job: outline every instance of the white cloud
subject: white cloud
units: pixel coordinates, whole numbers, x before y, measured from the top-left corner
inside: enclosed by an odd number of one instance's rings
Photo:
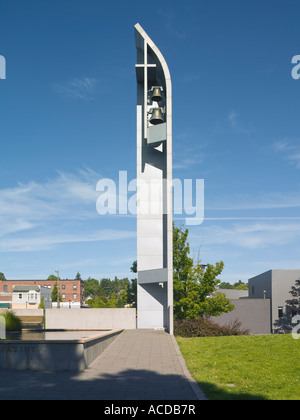
[[[59,171],[57,176],[42,183],[32,181],[25,184],[20,183],[15,187],[0,190],[0,252],[15,252],[51,249],[59,244],[128,239],[135,236],[137,232],[126,230],[108,229],[106,220],[105,229],[99,229],[99,225],[95,225],[96,221],[101,221],[96,209],[96,202],[99,195],[95,188],[101,176],[90,169],[80,170],[74,174]]]
[[[43,183],[39,183],[32,181],[25,184],[20,183],[15,187],[0,190],[0,218],[2,226],[6,225],[17,226],[17,220],[21,230],[25,228],[29,228],[31,223],[35,224],[50,219],[67,219],[71,218],[79,219],[88,214],[96,214],[95,205],[98,194],[95,188],[99,175],[88,169],[84,171],[79,171],[77,175],[61,172],[59,172],[57,177],[50,179]]]
[[[296,166],[299,170],[300,168],[300,144],[299,140],[290,140],[286,138],[285,139],[274,142],[273,146],[274,150],[282,155],[284,159],[288,161],[290,164]]]
[[[239,248],[253,249],[264,248],[271,246],[280,246],[290,244],[295,240],[299,241],[300,233],[300,222],[279,222],[277,223],[264,221],[266,222],[242,223],[234,223],[228,227],[224,227],[220,225],[214,225],[206,226],[202,231],[202,241],[204,237],[204,243],[210,245],[230,245]]]
[[[228,114],[227,119],[231,126],[237,133],[249,135],[250,134],[255,130],[252,127],[251,129],[246,127],[239,121],[238,117],[238,113],[234,110],[233,110]]]
[[[53,83],[53,87],[61,96],[70,98],[74,99],[85,100],[89,100],[93,99],[97,82],[98,81],[94,78],[85,77],[81,79],[74,78],[68,81],[60,83]]]
[[[35,235],[27,237],[7,238],[0,240],[0,252],[22,252],[35,251],[48,250],[60,244],[75,243],[96,242],[103,241],[120,240],[132,238],[136,236],[136,232],[132,231],[123,231],[106,229],[90,232],[85,232],[76,234],[61,233],[56,235],[50,233],[51,229],[44,235]]]
[[[252,210],[259,209],[263,210],[272,209],[295,208],[300,207],[300,192],[294,192],[262,192],[254,195],[250,194],[237,194],[232,197],[219,195],[214,197],[212,196],[206,197],[206,204],[205,206],[206,210],[216,210],[220,211],[225,210]]]
[[[232,127],[236,127],[237,125],[237,113],[235,111],[231,111],[229,115],[228,116],[228,120],[230,123]]]

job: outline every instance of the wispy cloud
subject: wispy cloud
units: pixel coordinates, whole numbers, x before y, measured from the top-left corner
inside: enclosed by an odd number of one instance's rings
[[[179,154],[175,152],[173,155],[174,160],[173,163],[173,169],[188,169],[202,163],[204,159],[204,153],[203,151],[206,146],[204,143],[203,145],[194,147],[186,147]],[[187,143],[189,142],[190,135],[187,133],[183,133],[176,136],[176,140]]]
[[[41,235],[34,235],[26,237],[7,238],[4,240],[0,240],[0,252],[22,252],[48,250],[58,245],[73,243],[80,243],[104,241],[119,240],[136,237],[136,232],[132,231],[125,231],[104,229],[91,232],[87,232],[76,234],[69,234],[65,233],[57,234],[51,234],[49,229],[48,233]]]
[[[15,226],[15,230],[21,230],[26,229],[43,221],[51,219],[66,218],[72,218],[79,219],[91,212],[90,206],[95,204],[98,195],[95,189],[96,183],[100,175],[89,169],[84,170],[80,170],[75,174],[59,172],[57,176],[42,183],[31,181],[27,183],[20,183],[14,187],[0,190],[0,218],[2,226]]]
[[[96,84],[97,86],[97,80],[94,78],[85,77],[81,79],[75,78],[64,82],[58,83],[53,83],[53,89],[59,94],[63,97],[81,100],[85,100],[85,101],[94,99]]]
[[[246,127],[243,123],[241,123],[238,112],[235,110],[231,110],[227,117],[227,120],[232,128],[237,132],[243,134],[250,134],[254,132],[253,128]]]
[[[279,246],[291,244],[294,241],[298,241],[300,236],[300,221],[287,222],[283,222],[274,223],[274,221],[252,222],[247,223],[243,222],[230,224],[231,225],[226,227],[219,225],[212,225],[202,229],[202,235],[201,237],[205,244],[216,245],[229,245],[237,248],[256,249],[260,248],[273,247],[275,243]]]
[[[253,194],[255,195],[243,193],[230,196],[225,196],[219,195],[214,197],[212,196],[206,197],[206,210],[213,210],[223,211],[232,210],[265,210],[290,208],[291,209],[300,207],[300,191],[295,191],[293,192],[264,192]]]
[[[117,240],[133,237],[136,233],[128,230],[104,229],[95,228],[94,221],[100,218],[96,210],[96,201],[99,195],[95,188],[100,175],[90,169],[84,169],[74,174],[59,172],[57,176],[42,183],[32,181],[25,184],[20,183],[12,188],[0,190],[0,252],[15,252],[50,249],[57,245],[66,243]]]
[[[295,166],[300,169],[300,141],[298,140],[290,140],[286,138],[285,139],[274,142],[273,147],[275,151],[276,152],[281,154],[285,160],[287,160],[290,164]]]
[[[230,112],[228,116],[228,120],[231,126],[235,128],[237,125],[237,114],[234,110]]]

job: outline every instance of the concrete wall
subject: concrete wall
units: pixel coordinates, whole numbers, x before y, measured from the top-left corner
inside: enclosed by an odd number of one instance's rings
[[[36,316],[43,316],[43,309],[14,309],[13,312],[14,312],[16,316],[31,316],[29,317]],[[4,312],[8,309],[0,309],[0,313],[4,311]]]
[[[74,310],[62,308],[58,309],[52,309],[46,309],[46,329],[80,329],[84,330],[95,329],[136,329],[136,308],[83,308]]]
[[[249,330],[251,334],[271,334],[270,306],[270,299],[232,299],[231,302],[235,307],[235,309],[229,313],[223,314],[217,317],[212,317],[212,320],[220,325],[224,325],[236,320],[240,321],[242,325],[242,328],[245,328]]]
[[[45,340],[24,340],[0,341],[0,370],[25,370],[72,371],[81,371],[88,367],[91,362],[103,352],[122,330],[114,330],[93,338],[73,340],[53,340],[49,341]]]

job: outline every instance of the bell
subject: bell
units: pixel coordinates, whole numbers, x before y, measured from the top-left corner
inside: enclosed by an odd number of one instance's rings
[[[151,118],[150,119],[150,123],[154,125],[160,124],[160,123],[164,122],[162,115],[161,110],[160,108],[154,108],[152,114]]]
[[[154,87],[153,92],[153,94],[151,98],[153,102],[154,101],[159,102],[163,99],[161,93],[161,88],[159,87]]]

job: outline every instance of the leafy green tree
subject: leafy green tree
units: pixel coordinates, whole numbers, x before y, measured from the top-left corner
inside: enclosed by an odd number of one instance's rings
[[[126,304],[127,306],[128,294],[128,287],[125,288],[125,289],[121,291],[117,300],[116,306],[119,308],[124,308]]]
[[[104,296],[96,296],[92,299],[89,299],[87,302],[88,306],[94,308],[108,308],[109,306],[109,300]]]
[[[102,278],[100,282],[100,285],[104,292],[106,297],[109,298],[114,291],[114,286],[111,280],[107,278]]]
[[[228,282],[221,282],[218,287],[220,289],[226,289],[243,290],[248,290],[248,284],[244,283],[240,280],[239,281],[233,284],[232,284]]]
[[[130,283],[127,287],[127,304],[131,306],[132,307],[136,307],[137,305],[137,279],[135,278],[136,279],[132,279]]]
[[[130,269],[133,273],[137,273],[137,260],[135,260],[132,265]]]
[[[57,302],[58,287],[57,282],[56,282],[52,290],[51,296],[52,300],[52,302]],[[59,295],[59,301],[62,302],[62,298],[60,294]]]
[[[88,279],[84,281],[84,291],[85,297],[91,296],[95,297],[96,296],[105,296],[105,293],[100,284],[98,280],[93,278],[88,278]]]
[[[40,303],[38,307],[38,309],[45,309],[44,302],[44,296],[42,296],[41,299]]]
[[[81,275],[78,271],[75,278],[77,280],[81,280]]]
[[[173,277],[174,299],[174,317],[178,319],[194,319],[200,316],[213,316],[218,315],[224,312],[229,312],[235,308],[224,295],[219,293],[212,295],[216,290],[217,286],[221,281],[217,278],[222,272],[224,265],[223,261],[218,262],[214,265],[209,264],[204,267],[199,261],[195,265],[193,259],[189,256],[190,248],[188,241],[188,229],[178,228],[173,224]]]
[[[117,301],[115,293],[112,293],[109,301],[109,307],[112,308],[116,308],[117,306]]]
[[[248,284],[245,283],[240,280],[238,282],[234,283],[233,288],[233,289],[238,290],[248,290]]]
[[[6,281],[5,275],[1,272],[0,273],[0,281]]]
[[[57,281],[57,276],[52,274],[48,276],[47,280]]]

